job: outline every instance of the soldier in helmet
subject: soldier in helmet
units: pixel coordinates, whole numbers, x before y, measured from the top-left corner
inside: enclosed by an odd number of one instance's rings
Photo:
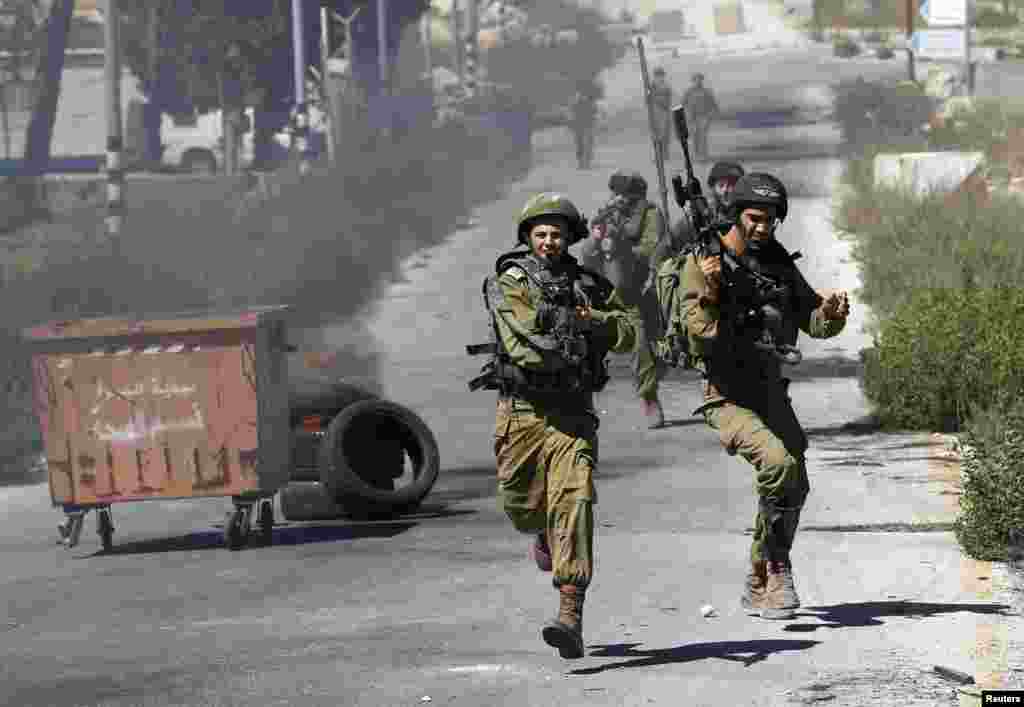
[[[749,570],[740,603],[748,612],[769,619],[790,619],[800,604],[794,581],[790,553],[809,486],[805,462],[807,439],[788,398],[788,379],[782,377],[781,364],[800,362],[791,356],[800,330],[815,338],[833,338],[843,330],[850,310],[847,292],[834,292],[824,297],[811,288],[792,261],[796,259],[775,239],[776,228],[787,216],[788,200],[784,185],[770,174],[750,173],[738,180],[728,210],[734,224],[724,236],[688,255],[681,273],[680,319],[685,323],[693,362],[704,378],[704,402],[697,411],[718,434],[727,454],[739,454],[754,467],[758,504]],[[765,332],[771,330],[774,344],[765,346]]]
[[[653,105],[654,120],[656,133],[662,153],[662,158],[666,163],[669,159],[672,133],[672,118],[671,114],[672,98],[672,89],[667,80],[664,68],[658,67],[654,69],[650,92],[650,99]]]
[[[727,219],[727,212],[732,193],[738,181],[746,172],[738,162],[720,161],[714,164],[708,174],[707,183],[711,196],[709,205],[712,211],[711,217],[714,221]],[[680,253],[685,249],[695,245],[698,235],[693,225],[692,215],[690,211],[691,204],[687,203],[682,215],[670,229],[668,238],[660,240],[652,257],[652,272],[657,273],[662,262],[667,258]]]
[[[711,121],[719,114],[719,107],[712,91],[704,85],[704,75],[698,72],[693,75],[691,87],[683,94],[682,103],[687,113],[688,122],[693,132],[695,156],[699,159],[706,159],[708,155],[707,136]]]
[[[582,613],[585,593],[593,577],[593,504],[597,501],[592,477],[597,463],[598,417],[593,408],[593,393],[602,389],[608,379],[605,358],[609,351],[624,352],[632,350],[636,336],[634,315],[608,281],[579,267],[567,248],[587,235],[587,222],[570,201],[560,194],[542,193],[531,198],[520,213],[517,225],[517,242],[527,248],[502,255],[496,263],[496,273],[485,281],[485,297],[491,318],[494,349],[486,387],[499,391],[494,442],[500,503],[518,531],[534,536],[532,554],[539,569],[551,572],[560,598],[559,616],[543,628],[541,637],[565,659],[583,656]]]
[[[657,337],[659,328],[656,296],[645,285],[655,271],[651,270],[652,258],[658,245],[662,242],[666,219],[657,205],[647,200],[648,185],[644,177],[636,171],[618,170],[610,177],[608,185],[612,195],[591,222],[592,229],[598,235],[622,242],[629,249],[616,253],[613,257],[629,259],[628,266],[622,269],[627,282],[616,282],[625,302],[638,307],[640,315],[636,345],[632,357],[635,391],[640,401],[644,418],[649,429],[656,429],[664,426],[664,412],[658,395],[659,379],[663,372],[653,352],[651,341]],[[592,269],[598,269],[599,256],[600,238],[596,236],[584,241],[580,252],[584,265]]]

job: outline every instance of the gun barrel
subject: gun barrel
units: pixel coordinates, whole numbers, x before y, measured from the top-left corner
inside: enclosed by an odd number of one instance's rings
[[[676,106],[672,110],[673,120],[675,125],[676,133],[679,140],[685,144],[689,136],[688,127],[686,119],[684,107],[681,104]]]

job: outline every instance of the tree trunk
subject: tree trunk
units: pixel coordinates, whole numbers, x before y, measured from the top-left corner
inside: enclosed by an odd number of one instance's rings
[[[36,99],[27,133],[23,160],[27,168],[35,172],[45,167],[49,158],[60,93],[60,86],[74,0],[55,0],[46,29],[46,42],[40,53],[35,79]]]

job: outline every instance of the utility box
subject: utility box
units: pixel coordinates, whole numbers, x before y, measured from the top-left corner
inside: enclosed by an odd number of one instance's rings
[[[54,506],[101,507],[120,502],[208,497],[266,498],[289,482],[290,468],[289,390],[286,363],[286,307],[267,307],[228,312],[199,312],[141,319],[111,317],[54,322],[24,331],[31,352],[36,411],[45,444],[51,498]]]

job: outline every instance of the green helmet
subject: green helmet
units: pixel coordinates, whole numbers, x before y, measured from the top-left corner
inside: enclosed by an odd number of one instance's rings
[[[568,221],[569,229],[566,240],[569,246],[589,236],[586,219],[568,198],[558,193],[545,192],[537,194],[530,198],[520,213],[517,223],[517,239],[519,243],[528,244],[528,233],[534,221],[540,217],[553,215],[563,217]]]

